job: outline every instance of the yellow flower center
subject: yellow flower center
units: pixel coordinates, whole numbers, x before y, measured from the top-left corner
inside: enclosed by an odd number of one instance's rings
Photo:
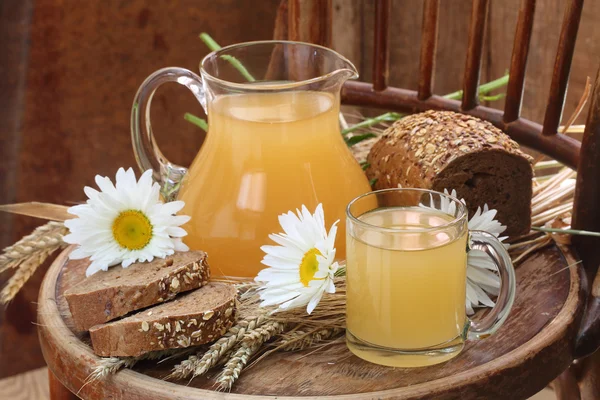
[[[313,278],[318,269],[319,264],[317,260],[317,255],[322,255],[320,251],[316,248],[312,248],[304,254],[299,268],[300,276],[300,280],[302,284],[306,287],[308,287],[309,283]]]
[[[150,241],[152,237],[152,226],[147,216],[140,211],[136,210],[126,210],[119,214],[113,223],[112,228],[113,236],[120,246],[129,250],[139,250],[145,247]]]

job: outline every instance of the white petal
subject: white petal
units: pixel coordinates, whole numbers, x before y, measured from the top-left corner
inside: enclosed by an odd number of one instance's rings
[[[280,305],[279,308],[283,310],[291,309],[306,306],[309,302],[312,296],[312,293],[308,292],[310,293],[303,293],[292,299]]]
[[[296,248],[277,246],[266,245],[261,247],[261,250],[267,254],[284,260],[298,261],[299,265],[305,253]]]
[[[176,251],[185,252],[189,251],[189,247],[180,240],[173,240],[174,248]]]
[[[269,255],[265,255],[261,262],[262,264],[276,269],[283,270],[293,270],[298,271],[301,260],[286,260]]]
[[[86,270],[86,277],[88,277],[92,275],[101,270],[105,271],[108,269],[108,265],[103,265],[99,263],[93,262],[92,262],[88,268]]]
[[[168,228],[167,227],[167,232],[171,237],[175,237],[178,238],[183,237],[187,235],[187,232],[182,228],[173,226]]]
[[[107,193],[112,193],[116,192],[116,189],[112,182],[111,182],[109,178],[105,177],[101,177],[100,175],[96,175],[95,180],[96,183],[102,192]]]
[[[298,297],[299,293],[290,291],[279,291],[275,292],[275,291],[271,292],[267,290],[261,293],[261,298],[264,300],[261,304],[262,307],[265,307],[278,304],[287,302],[294,299],[294,298]]]
[[[310,249],[303,249],[302,243],[299,242],[291,238],[286,235],[278,234],[272,234],[268,236],[270,237],[269,238],[278,244],[284,247],[290,247],[298,249],[302,254],[303,254]]]
[[[320,301],[323,295],[324,291],[324,287],[323,287],[311,298],[307,306],[307,314],[311,314],[316,307]]]
[[[136,259],[134,258],[129,258],[122,261],[122,267],[125,268],[129,267],[129,266],[135,262],[136,262]]]
[[[184,206],[186,204],[182,201],[173,201],[162,205],[161,210],[163,214],[170,214],[168,215],[174,214],[181,210]]]

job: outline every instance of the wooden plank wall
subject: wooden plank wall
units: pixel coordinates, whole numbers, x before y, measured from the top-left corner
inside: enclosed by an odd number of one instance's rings
[[[50,0],[2,0],[0,9],[0,203],[37,200],[61,203],[77,202],[83,199],[82,186],[92,184],[95,173],[114,175],[118,166],[134,166],[129,130],[129,115],[133,94],[145,77],[158,68],[174,65],[196,70],[200,59],[208,52],[196,35],[203,30],[209,32],[222,44],[271,38],[278,0],[259,1],[241,0],[115,0],[107,1]],[[44,273],[41,269],[7,309],[0,311],[0,378],[42,365],[34,324],[37,290]],[[539,0],[528,70],[523,115],[542,122],[565,0]],[[168,157],[181,164],[189,164],[204,139],[201,132],[181,119],[186,110],[202,115],[202,110],[190,93],[175,84],[158,91],[153,104],[153,121],[159,144]],[[434,92],[441,94],[460,89],[465,60],[470,0],[441,0],[440,24]],[[372,0],[333,0],[333,47],[356,63],[363,80],[371,80],[374,5]],[[423,0],[392,0],[390,84],[416,89]],[[519,0],[491,1],[486,34],[482,81],[488,81],[502,75],[509,65]],[[577,103],[587,76],[594,76],[600,61],[600,25],[595,23],[600,13],[600,0],[586,0],[564,115],[569,115]],[[32,230],[41,221],[0,215],[0,247],[6,246]],[[502,101],[492,105],[502,107]]]
[[[130,139],[129,116],[134,94],[144,78],[157,69],[168,66],[181,66],[197,72],[200,60],[209,52],[197,36],[202,31],[210,32],[222,45],[251,40],[272,38],[275,13],[280,0],[254,1],[220,0],[112,0],[108,1],[52,0],[2,0],[0,6],[0,202],[27,201],[37,200],[66,204],[84,200],[83,185],[94,185],[94,174],[115,175],[118,166],[135,166]],[[43,365],[35,327],[37,292],[44,272],[41,268],[6,310],[0,309],[0,378]],[[202,132],[182,119],[185,111],[203,115],[201,107],[190,92],[176,84],[170,84],[158,91],[153,103],[152,116],[157,139],[166,156],[185,165],[191,162],[203,140]],[[28,218],[9,218],[0,214],[0,248],[9,245],[35,228],[41,221]],[[0,284],[7,278],[0,276]]]
[[[538,0],[526,80],[526,84],[522,116],[538,122],[543,121],[554,61],[566,0]],[[444,94],[460,89],[465,62],[471,0],[441,0],[434,94]],[[418,69],[423,0],[392,0],[390,32],[390,85],[417,90]],[[371,81],[373,43],[374,2],[370,0],[334,0],[333,46],[355,62],[361,73],[361,80]],[[485,82],[502,76],[509,67],[518,10],[521,0],[490,1],[485,41],[481,82]],[[596,22],[600,14],[600,0],[586,0],[575,52],[563,120],[569,117],[576,106],[582,93],[587,76],[594,77],[600,64],[600,25]],[[503,109],[503,101],[497,101],[490,105]],[[584,123],[586,115],[582,115],[575,123]]]

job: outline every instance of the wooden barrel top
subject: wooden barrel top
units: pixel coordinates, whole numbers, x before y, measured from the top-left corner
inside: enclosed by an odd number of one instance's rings
[[[124,370],[104,380],[85,384],[98,359],[89,345],[89,335],[75,333],[69,311],[63,295],[65,290],[83,279],[87,261],[68,261],[69,248],[60,254],[48,271],[40,291],[38,310],[39,335],[44,356],[49,367],[64,385],[83,399],[242,399],[275,397],[305,399],[326,396],[337,399],[477,399],[524,399],[539,391],[569,366],[572,360],[573,343],[584,308],[583,271],[568,249],[562,251],[555,247],[547,247],[531,256],[517,268],[517,294],[512,313],[505,324],[493,337],[477,342],[470,342],[459,356],[444,364],[425,368],[407,369],[382,367],[365,362],[350,354],[343,343],[315,352],[283,352],[272,354],[244,372],[230,393],[213,392],[215,373],[192,381],[170,382],[163,380],[175,362],[141,362],[132,370]]]

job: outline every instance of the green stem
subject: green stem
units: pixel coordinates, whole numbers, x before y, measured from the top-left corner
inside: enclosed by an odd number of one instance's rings
[[[199,127],[205,131],[209,130],[208,129],[207,121],[190,113],[185,113],[184,118],[187,121]]]
[[[505,97],[505,94],[503,93],[499,93],[501,94],[493,95],[480,95],[479,97],[480,101],[488,101],[490,102],[499,100]]]
[[[575,235],[589,236],[600,237],[600,233],[596,232],[582,230],[566,229],[551,228],[537,227],[532,227],[531,229],[535,231],[547,232],[552,233],[561,233]]]
[[[361,128],[367,128],[382,122],[393,122],[406,116],[406,114],[392,112],[388,112],[377,117],[366,119],[361,122],[342,131],[342,134],[345,135]],[[509,75],[507,74],[502,77],[479,86],[478,94],[483,97],[483,100],[492,101],[497,100],[505,96],[501,94],[493,96],[483,96],[488,93],[504,86],[508,84]],[[444,98],[458,100],[462,99],[463,91],[461,90],[443,96]]]
[[[199,35],[200,38],[211,51],[217,51],[221,49],[221,46],[208,34],[204,32]]]
[[[342,134],[345,135],[359,129],[367,128],[382,122],[392,122],[402,118],[406,114],[402,114],[393,112],[389,112],[379,116],[362,121],[346,129],[342,130]]]
[[[488,93],[494,90],[507,85],[508,83],[509,77],[508,73],[502,77],[479,86],[478,93],[479,95],[483,95]],[[442,96],[448,99],[461,100],[463,95],[463,90],[458,91]]]
[[[537,163],[534,167],[535,170],[540,170],[552,168],[558,168],[563,166],[564,165],[559,162],[554,160],[549,160],[551,161],[542,161]]]
[[[220,55],[221,58],[227,61],[243,75],[246,80],[254,83],[255,79],[245,67],[241,62],[234,57],[230,55]],[[221,46],[207,33],[204,32],[199,35],[200,38],[211,51],[217,51],[221,49]]]

